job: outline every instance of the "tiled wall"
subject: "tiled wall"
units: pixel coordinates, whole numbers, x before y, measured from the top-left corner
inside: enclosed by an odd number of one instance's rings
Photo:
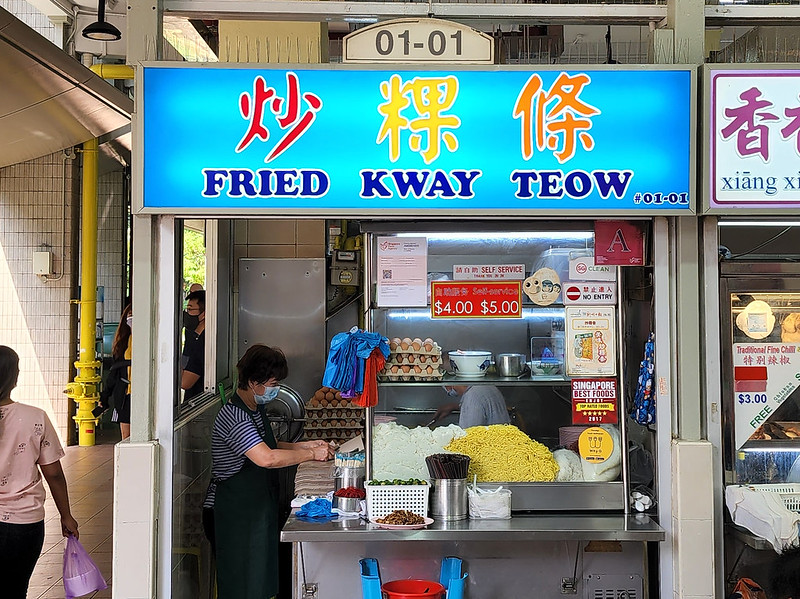
[[[62,391],[69,380],[74,351],[70,351],[70,303],[73,280],[72,247],[73,211],[76,207],[77,168],[71,160],[64,161],[60,152],[42,158],[0,169],[0,343],[14,348],[21,357],[21,372],[18,387],[12,394],[13,399],[36,405],[46,410],[63,439],[67,438],[68,400]],[[33,274],[33,251],[48,249],[53,253],[54,278],[46,282]]]
[[[63,48],[62,31],[62,27],[54,25],[46,16],[25,0],[0,0],[0,6],[8,11],[23,22],[60,48]]]
[[[18,386],[12,395],[13,399],[36,405],[46,410],[64,441],[68,438],[68,429],[74,426],[69,416],[69,401],[63,391],[72,374],[77,352],[75,309],[69,301],[77,296],[79,277],[75,244],[79,241],[77,225],[80,207],[80,180],[79,159],[63,161],[63,153],[59,152],[42,158],[0,169],[0,344],[12,347],[21,356],[21,373]],[[113,172],[101,177],[99,185],[98,285],[104,285],[106,296],[106,320],[116,320],[121,310],[123,265],[124,207],[122,172]],[[53,276],[46,282],[33,274],[33,251],[48,250],[53,254]]]
[[[126,292],[125,281],[127,275],[125,268],[126,258],[124,251],[127,232],[127,207],[124,182],[125,172],[121,170],[101,175],[98,186],[98,249],[97,256],[98,278],[97,284],[104,287],[104,323],[117,323],[122,310]]]

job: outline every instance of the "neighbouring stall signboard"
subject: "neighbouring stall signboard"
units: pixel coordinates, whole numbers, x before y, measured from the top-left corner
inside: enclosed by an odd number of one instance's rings
[[[507,280],[522,280],[526,278],[525,264],[491,264],[487,265],[453,265],[453,279],[458,280],[494,280],[498,279]]]
[[[614,424],[618,423],[617,400],[617,380],[612,378],[600,379],[581,379],[573,378],[571,382],[572,412],[572,424]]]
[[[567,376],[616,376],[615,307],[580,306],[582,307],[565,307],[566,321],[566,346]]]
[[[285,71],[264,65],[178,66],[162,64],[143,67],[137,137],[141,139],[143,210],[153,212],[378,215],[426,213],[453,216],[461,214],[585,214],[693,213],[694,72],[689,67],[574,70],[482,67],[429,70],[407,67],[361,69],[347,66],[303,67]]]
[[[608,306],[616,303],[616,282],[603,282],[591,281],[589,282],[565,282],[563,292],[565,305],[603,305]]]
[[[521,281],[433,281],[431,285],[431,318],[521,318],[522,314],[521,287]]]
[[[800,171],[797,166],[800,155],[800,98],[797,91],[800,80],[800,71],[793,69],[746,70],[742,69],[722,70],[710,68],[709,167],[709,208],[714,209],[767,209],[800,207]]]
[[[736,449],[740,449],[756,430],[772,417],[776,410],[800,385],[800,344],[786,343],[739,343],[733,345],[734,385],[735,441]]]
[[[418,307],[427,305],[427,237],[377,237],[377,304],[381,307]]]

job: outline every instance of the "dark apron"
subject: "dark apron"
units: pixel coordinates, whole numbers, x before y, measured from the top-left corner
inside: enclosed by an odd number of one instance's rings
[[[276,470],[259,467],[246,458],[242,469],[234,476],[216,483],[216,495],[214,507],[216,543],[218,599],[270,599],[278,594],[278,548],[279,534],[278,511],[278,479]],[[277,449],[277,444],[262,405],[257,407],[265,434],[261,436],[270,449]],[[238,395],[234,394],[231,400],[232,404],[246,411],[256,424],[256,419]]]

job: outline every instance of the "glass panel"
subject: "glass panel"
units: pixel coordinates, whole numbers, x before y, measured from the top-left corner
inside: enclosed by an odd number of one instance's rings
[[[733,371],[733,414],[732,437],[735,450],[735,482],[754,484],[800,482],[800,463],[795,467],[800,451],[800,312],[800,293],[782,292],[737,292],[730,295]]]
[[[565,308],[561,294],[552,305],[537,305],[523,292],[522,318],[431,318],[429,288],[428,307],[372,308],[370,315],[372,329],[386,336],[396,348],[382,379],[378,405],[375,410],[374,475],[379,478],[416,478],[409,464],[389,460],[380,452],[400,454],[386,435],[413,434],[416,427],[431,427],[435,431],[442,426],[464,423],[462,412],[467,403],[467,393],[478,393],[484,397],[499,391],[512,423],[534,440],[552,450],[565,447],[577,453],[578,437],[588,425],[572,426],[571,382],[565,370]],[[427,282],[458,280],[453,267],[468,265],[524,265],[524,277],[529,277],[542,268],[555,270],[560,285],[569,280],[569,259],[593,254],[593,230],[491,233],[424,233],[404,232],[398,237],[427,237]],[[485,373],[472,377],[454,374],[448,355],[449,350],[483,350],[495,359]],[[441,350],[440,362],[446,373],[441,379],[425,380],[430,357],[415,351],[414,341],[424,343],[431,339]],[[520,376],[503,376],[499,369],[499,354],[519,354],[525,370]],[[390,421],[413,430],[409,432],[379,426]],[[556,363],[554,368],[543,369],[543,356]],[[372,264],[377,266],[377,246],[376,242],[372,250]],[[602,477],[597,480],[620,480],[618,467],[611,478]],[[498,454],[498,461],[505,463],[511,461],[506,454]],[[444,416],[443,406],[456,408]],[[493,423],[485,407],[486,424]],[[580,459],[573,453],[580,472]],[[460,395],[447,397],[454,390]],[[620,425],[616,416],[612,423]]]

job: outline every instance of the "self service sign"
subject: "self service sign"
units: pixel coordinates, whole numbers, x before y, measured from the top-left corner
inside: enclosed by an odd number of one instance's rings
[[[143,210],[157,212],[260,212],[295,214],[443,214],[474,211],[481,214],[692,212],[693,72],[689,69],[627,70],[595,68],[584,70],[442,70],[362,69],[342,67],[280,69],[248,66],[149,66],[143,67],[141,135],[143,142]]]

